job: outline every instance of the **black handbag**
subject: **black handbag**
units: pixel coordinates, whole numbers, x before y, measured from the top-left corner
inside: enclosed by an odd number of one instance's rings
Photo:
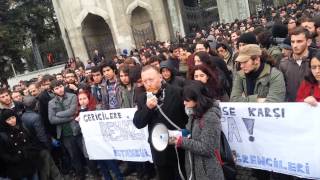
[[[224,175],[226,180],[235,180],[236,178],[237,173],[235,165],[235,163],[232,152],[226,137],[222,131],[221,130],[220,145],[220,150],[215,150],[215,155],[219,162],[222,167]]]

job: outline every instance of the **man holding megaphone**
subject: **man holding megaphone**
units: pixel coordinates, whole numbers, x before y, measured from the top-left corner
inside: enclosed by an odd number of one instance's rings
[[[174,130],[186,128],[185,127],[188,118],[185,113],[184,108],[181,89],[175,87],[165,83],[162,79],[159,69],[153,66],[147,65],[142,68],[141,74],[141,78],[146,91],[146,92],[137,97],[137,103],[138,109],[134,116],[133,122],[137,128],[143,128],[148,125],[149,137],[149,141],[151,145],[151,149],[153,160],[159,180],[175,180],[180,178],[185,175],[184,162],[184,150],[179,149],[176,155],[174,145],[167,145],[168,137],[165,133],[161,133],[163,129]],[[164,139],[165,149],[159,149],[156,143],[164,143],[162,142],[152,142],[150,134],[157,125],[156,134],[159,134],[160,140]],[[180,164],[180,168],[178,168],[178,161]],[[159,124],[163,125],[159,128],[158,128]]]

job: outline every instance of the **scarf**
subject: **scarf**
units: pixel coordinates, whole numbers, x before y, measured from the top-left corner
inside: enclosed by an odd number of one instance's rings
[[[256,81],[259,76],[264,68],[264,63],[262,63],[258,69],[258,70],[250,72],[251,73],[245,74],[246,80],[247,95],[250,96],[248,95],[253,95],[254,93],[254,92]]]

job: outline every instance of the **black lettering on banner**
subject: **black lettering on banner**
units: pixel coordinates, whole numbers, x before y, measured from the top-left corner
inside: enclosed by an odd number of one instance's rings
[[[256,108],[248,107],[248,113],[249,117],[269,117],[280,118],[285,118],[285,109],[283,108],[271,108],[267,107],[263,108]]]
[[[250,136],[249,137],[249,141],[253,142],[254,141],[253,132],[254,125],[255,121],[254,119],[246,118],[242,118],[243,121],[248,132]]]
[[[122,117],[122,115],[119,111],[117,114],[119,119],[123,118]]]
[[[121,112],[110,112],[100,111],[96,111],[94,112],[85,114],[84,116],[83,114],[83,118],[85,122],[94,121],[104,121],[112,119],[122,119],[123,115],[122,116]],[[130,119],[129,115],[127,118]]]
[[[271,112],[270,108],[265,108],[265,117],[272,117],[270,113]]]
[[[222,110],[222,114],[225,116],[236,116],[235,109],[234,107],[223,107]]]
[[[254,111],[257,109],[255,108],[249,108],[251,107],[248,108],[249,116],[255,116]]]
[[[96,115],[97,119],[99,120],[103,120],[102,115],[101,113],[100,113]]]
[[[258,117],[264,117],[264,113],[262,108],[258,108]]]
[[[91,120],[94,121],[95,119],[95,115],[94,114],[90,114],[91,116]]]
[[[280,117],[280,115],[278,111],[281,110],[279,108],[275,108],[273,109],[274,115],[274,117],[278,117],[276,118]]]
[[[85,114],[83,117],[84,121],[87,122],[88,122],[88,118],[86,117],[89,115]]]

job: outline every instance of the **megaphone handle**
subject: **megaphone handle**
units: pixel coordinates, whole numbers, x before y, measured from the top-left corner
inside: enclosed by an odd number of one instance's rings
[[[157,107],[162,115],[163,115],[168,122],[178,130],[181,130],[181,128],[171,121],[162,110],[160,106],[158,104]],[[175,146],[175,150],[177,158],[178,164],[178,166],[179,174],[182,180],[186,180],[185,179],[181,170],[179,157],[178,153],[177,146]],[[189,180],[193,179],[192,178],[192,168],[191,169],[191,174]],[[191,160],[191,156],[189,156],[189,160]],[[192,164],[190,164],[191,166],[192,167]],[[192,161],[189,162],[192,163]]]
[[[174,123],[168,118],[159,105],[157,105],[157,107],[162,115],[163,115],[168,122],[178,130],[181,130],[181,128]]]

